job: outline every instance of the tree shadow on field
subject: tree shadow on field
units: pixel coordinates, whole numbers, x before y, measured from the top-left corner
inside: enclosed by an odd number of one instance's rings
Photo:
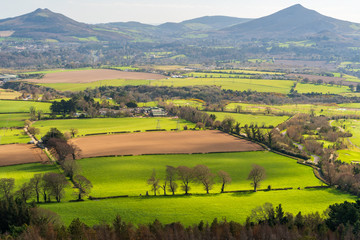
[[[231,193],[231,196],[234,197],[250,197],[256,193],[252,191],[248,191],[250,192],[239,192]]]
[[[17,166],[21,166],[16,170],[19,171],[29,172],[33,172],[44,173],[42,172],[47,171],[51,168],[49,167],[54,165],[45,165],[41,164],[33,165],[29,166],[29,164],[24,164],[20,165]],[[56,168],[55,168],[51,170],[56,170]]]

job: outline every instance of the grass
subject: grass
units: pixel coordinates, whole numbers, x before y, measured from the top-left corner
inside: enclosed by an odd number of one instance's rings
[[[318,211],[322,212],[331,204],[346,201],[353,201],[357,198],[332,189],[316,190],[303,190],[303,187],[310,185],[320,185],[320,181],[313,176],[312,168],[303,165],[297,164],[295,160],[269,152],[245,152],[237,153],[196,154],[190,155],[156,155],[83,159],[78,161],[81,167],[83,175],[90,179],[94,187],[91,196],[131,195],[126,198],[93,201],[88,200],[77,203],[44,204],[40,206],[58,213],[64,222],[68,225],[76,216],[89,225],[97,224],[102,221],[111,222],[117,213],[126,221],[130,221],[135,224],[143,224],[151,222],[157,219],[164,223],[177,222],[179,221],[186,225],[197,224],[200,220],[211,221],[215,218],[244,222],[252,209],[267,202],[272,202],[275,206],[282,203],[284,210],[296,214],[300,210],[303,214]],[[216,184],[211,192],[216,194],[206,195],[200,185],[191,182],[191,196],[183,196],[180,191],[176,196],[139,197],[139,194],[145,195],[146,190],[150,192],[150,187],[145,183],[155,168],[158,178],[163,179],[166,165],[178,166],[185,165],[190,167],[200,164],[205,164],[214,172],[220,169],[227,171],[233,179],[232,184],[228,186],[226,190],[252,189],[246,177],[253,163],[263,166],[267,172],[267,178],[262,184],[263,189],[271,184],[272,188],[281,187],[294,187],[294,190],[280,191],[271,191],[252,193],[238,193],[218,194],[221,185]],[[299,186],[302,190],[296,190]]]
[[[0,100],[0,113],[27,113],[29,112],[29,108],[32,106],[36,107],[37,110],[41,110],[45,113],[49,113],[50,111],[50,107],[51,103],[40,102],[26,101],[14,101],[4,100]]]
[[[25,164],[10,166],[0,167],[0,178],[14,178],[15,180],[15,184],[16,188],[20,187],[23,183],[28,182],[35,174],[51,172],[58,172],[57,166],[49,164],[34,163],[32,164]]]
[[[264,113],[266,108],[269,107],[272,113],[285,113],[292,114],[301,113],[305,113],[309,114],[312,108],[314,111],[315,115],[324,115],[328,116],[350,114],[358,114],[360,110],[353,109],[356,104],[338,104],[340,105],[334,104],[323,105],[305,104],[296,104],[274,105],[254,104],[238,103],[230,103],[224,108],[228,111],[234,111],[239,105],[242,111],[252,112],[259,113]]]
[[[259,126],[271,126],[269,125],[276,126],[285,121],[290,117],[286,116],[279,116],[259,115],[244,114],[238,113],[218,112],[206,112],[209,114],[215,114],[216,116],[216,120],[218,120],[222,121],[225,117],[229,116],[235,119],[235,121],[240,123],[242,127],[246,124],[250,125],[251,124],[256,124]]]
[[[358,120],[338,120],[340,121],[336,121],[332,122],[332,125],[335,126],[340,126],[346,131],[348,131],[352,133],[354,135],[348,140],[350,140],[352,144],[354,144],[358,147],[360,147],[360,121]]]
[[[22,143],[26,143],[30,141],[31,140],[28,136],[23,134],[23,129],[10,129],[2,128],[4,129],[0,129],[0,144],[9,144]]]
[[[170,78],[172,79],[154,80],[124,80],[120,79],[114,80],[104,80],[88,83],[56,83],[38,84],[47,87],[53,88],[60,91],[79,91],[84,90],[87,88],[92,88],[104,86],[117,86],[136,85],[166,86],[181,87],[185,86],[208,85],[214,85],[219,86],[224,89],[237,90],[241,91],[248,90],[263,92],[289,93],[290,89],[293,84],[293,81],[285,80],[268,80],[252,79],[230,78],[190,78],[178,79]]]
[[[359,162],[360,160],[360,149],[355,148],[353,147],[354,148],[339,150],[337,151],[339,154],[338,160],[340,160],[347,163],[355,162]]]
[[[285,187],[300,187],[320,185],[320,181],[314,177],[312,168],[303,165],[297,164],[295,160],[272,153],[260,151],[260,152],[225,153],[205,154],[181,155],[155,155],[120,157],[106,157],[83,159],[78,161],[85,176],[90,179],[94,187],[91,194],[92,196],[97,197],[124,195],[138,196],[140,194],[144,194],[151,189],[146,182],[152,173],[153,168],[157,171],[157,176],[164,179],[166,165],[171,165],[176,167],[182,165],[192,167],[198,164],[203,164],[207,166],[215,173],[219,170],[227,171],[233,179],[231,185],[229,185],[228,190],[235,190],[252,189],[250,183],[246,178],[251,169],[253,163],[263,166],[266,170],[267,174],[266,180],[262,183],[262,187],[266,189],[269,184],[274,188]],[[191,184],[192,190],[189,192],[196,193],[204,193],[203,188],[197,184]],[[218,192],[220,189],[220,184],[216,184],[211,192]]]
[[[38,121],[31,126],[41,129],[40,130],[42,135],[46,134],[50,129],[54,127],[59,129],[60,131],[65,132],[70,130],[70,128],[75,128],[79,130],[78,135],[82,136],[81,135],[97,133],[103,133],[125,131],[134,131],[139,130],[143,131],[151,129],[156,129],[159,120],[161,130],[162,129],[170,130],[176,128],[178,119],[164,118],[96,118],[92,119],[74,119],[54,120]],[[190,128],[194,128],[195,124],[180,119],[180,124],[181,130],[185,124]]]
[[[25,120],[29,118],[29,114],[0,114],[0,128],[8,128],[19,127],[23,127],[24,125],[24,120]]]
[[[71,203],[50,204],[42,205],[42,207],[52,210],[60,215],[65,224],[69,224],[73,219],[78,217],[83,221],[89,225],[99,224],[101,222],[106,222],[111,223],[117,213],[126,221],[135,224],[144,224],[152,222],[157,219],[163,223],[180,222],[186,225],[198,224],[202,220],[211,223],[214,218],[222,219],[226,217],[227,221],[235,221],[244,223],[246,219],[251,213],[252,209],[267,202],[271,202],[275,206],[281,203],[284,210],[291,213],[296,214],[300,211],[304,214],[312,213],[317,211],[321,213],[331,204],[347,201],[355,201],[356,197],[341,193],[335,190],[326,189],[324,190],[296,190],[280,191],[260,192],[248,194],[222,194],[206,196],[204,195],[197,196],[165,197],[153,197],[147,198],[137,197],[117,199]]]
[[[315,92],[313,93],[332,94],[336,94],[347,93],[351,92],[349,88],[350,87],[344,86],[341,87],[339,86],[321,85],[309,84],[298,83],[295,90],[297,90],[298,93],[310,93]]]

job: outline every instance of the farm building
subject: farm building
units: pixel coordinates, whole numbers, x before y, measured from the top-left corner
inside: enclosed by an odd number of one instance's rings
[[[163,117],[167,115],[164,109],[162,108],[151,108],[151,116],[156,117]]]
[[[5,82],[12,80],[16,80],[17,79],[17,75],[12,75],[6,74],[4,75],[0,75],[0,81]]]

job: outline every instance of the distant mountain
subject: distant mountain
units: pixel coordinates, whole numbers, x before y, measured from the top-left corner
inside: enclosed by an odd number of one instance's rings
[[[96,30],[93,25],[78,22],[58,13],[55,13],[47,9],[38,9],[33,12],[23,15],[17,17],[0,20],[0,31],[9,31],[13,32],[11,36],[13,37],[39,39],[37,40],[52,39],[62,41],[75,41],[81,39],[85,39],[89,38],[103,40],[119,40],[125,38],[121,34],[107,31]]]
[[[200,29],[203,30],[218,30],[235,25],[247,22],[253,19],[245,18],[241,18],[222,16],[205,16],[203,17],[197,18],[181,22],[180,24],[184,25],[189,28],[196,30]]]
[[[325,33],[328,35],[355,35],[360,33],[360,24],[340,20],[325,16],[313,10],[308,9],[299,4],[298,4],[270,15],[230,27],[222,29],[222,33],[226,33],[233,36],[245,38],[302,38]]]
[[[279,39],[283,40],[290,39],[308,39],[306,38],[333,40],[334,41],[360,40],[360,24],[339,20],[326,16],[297,4],[265,17],[254,19],[239,18],[222,16],[206,16],[188,20],[178,23],[174,23],[168,22],[157,26],[135,22],[117,22],[93,25],[78,22],[61,14],[53,12],[47,9],[37,9],[36,11],[17,17],[0,20],[0,37],[5,37],[9,36],[23,38],[31,38],[36,40],[81,41],[121,41],[125,40],[143,42],[156,42],[158,43],[189,39],[235,39],[239,41],[246,39]]]
[[[188,20],[178,23],[169,22],[161,24],[157,26],[139,23],[140,22],[117,22],[113,23],[99,24],[100,27],[108,28],[106,29],[116,31],[123,33],[129,37],[136,39],[140,38],[157,40],[162,39],[176,39],[187,38],[188,35],[193,37],[206,35],[207,31],[214,31],[219,30],[223,28],[228,27],[251,20],[252,19],[230,17],[222,16],[205,16],[198,18]]]

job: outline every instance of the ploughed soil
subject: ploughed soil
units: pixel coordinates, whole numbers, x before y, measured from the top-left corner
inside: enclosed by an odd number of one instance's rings
[[[43,83],[88,83],[103,80],[123,79],[130,80],[149,80],[162,79],[167,78],[163,75],[150,73],[136,72],[130,72],[114,70],[102,69],[96,69],[92,70],[84,70],[63,72],[47,73],[43,78],[39,79],[27,79],[26,82]]]
[[[5,166],[21,164],[30,163],[44,162],[48,161],[48,159],[45,153],[39,148],[31,144],[13,144],[9,145],[0,145],[0,166]]]
[[[200,153],[223,152],[259,151],[264,149],[259,145],[246,140],[237,138],[219,131],[212,130],[210,131],[192,131],[170,132],[156,132],[134,133],[127,134],[105,135],[89,136],[70,140],[81,149],[81,158],[118,155],[131,155],[154,154],[181,154]]]

